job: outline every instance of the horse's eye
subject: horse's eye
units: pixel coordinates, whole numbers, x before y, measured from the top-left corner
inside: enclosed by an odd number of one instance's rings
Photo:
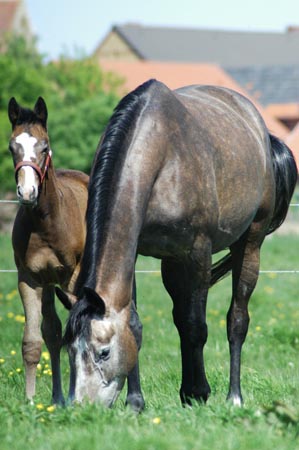
[[[47,144],[45,144],[45,145],[42,149],[42,153],[47,153],[48,152],[48,148],[49,148]]]
[[[110,353],[110,348],[108,347],[102,348],[99,352],[95,353],[94,359],[96,363],[100,362],[101,361],[105,361],[109,359]]]

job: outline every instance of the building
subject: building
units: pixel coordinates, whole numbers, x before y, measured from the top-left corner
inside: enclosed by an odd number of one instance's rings
[[[33,38],[33,35],[30,22],[25,3],[23,0],[0,0],[0,50],[4,44],[5,38],[12,35],[16,35],[23,36],[28,42],[32,42]]]
[[[224,85],[230,88],[234,82],[235,89],[247,96],[257,105],[272,133],[289,142],[299,166],[299,144],[293,136],[289,141],[287,137],[299,122],[299,27],[290,27],[283,33],[252,32],[143,26],[135,24],[115,25],[96,49],[94,55],[102,68],[115,73],[123,78],[125,90],[129,91],[146,79],[154,77],[164,82],[172,88],[184,85],[198,83]]]
[[[135,24],[115,25],[95,50],[95,57],[100,59],[145,60],[169,62],[198,63],[209,63],[231,68],[265,66],[298,65],[299,41],[299,27],[289,27],[285,33],[272,33],[216,30],[144,26]]]

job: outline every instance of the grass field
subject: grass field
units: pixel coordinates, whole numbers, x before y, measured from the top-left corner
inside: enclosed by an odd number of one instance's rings
[[[140,355],[142,384],[147,407],[143,414],[137,416],[124,407],[124,392],[113,409],[105,410],[99,405],[77,405],[66,408],[54,408],[49,403],[51,395],[51,374],[46,348],[39,369],[35,406],[28,405],[24,399],[24,376],[20,348],[24,319],[21,303],[16,288],[16,274],[0,274],[0,448],[17,450],[84,449],[159,450],[210,449],[267,450],[271,449],[288,450],[299,449],[299,274],[261,274],[257,287],[250,303],[250,328],[243,351],[242,384],[245,403],[244,408],[234,408],[225,402],[228,386],[229,359],[226,336],[225,319],[230,297],[230,278],[225,279],[210,291],[207,314],[209,330],[209,338],[205,350],[207,375],[212,389],[212,393],[207,405],[196,405],[191,409],[181,407],[178,392],[180,384],[180,357],[178,336],[172,321],[170,300],[162,285],[159,274],[137,274],[138,298],[138,308],[144,327],[143,347]],[[299,269],[298,245],[299,237],[279,235],[267,238],[262,251],[262,269]],[[14,268],[9,235],[0,237],[0,268]],[[159,261],[142,257],[138,262],[138,269],[159,269]],[[67,357],[63,353],[63,375],[66,393],[68,381]],[[58,309],[64,323],[67,316],[59,304]]]

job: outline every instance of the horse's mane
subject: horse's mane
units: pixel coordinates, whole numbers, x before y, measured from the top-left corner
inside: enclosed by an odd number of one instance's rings
[[[75,293],[80,296],[83,285],[94,288],[96,281],[96,270],[104,237],[104,230],[108,205],[109,205],[110,195],[113,189],[113,178],[117,164],[126,149],[126,138],[146,98],[145,94],[156,80],[149,80],[137,88],[122,99],[117,106],[105,130],[104,135],[97,148],[91,172],[88,191],[88,202],[86,215],[87,231],[86,242],[81,264],[81,270],[76,284]]]
[[[42,122],[38,117],[34,111],[28,108],[20,107],[18,117],[16,123],[16,125],[21,125],[26,124],[30,125],[37,124],[42,124]]]

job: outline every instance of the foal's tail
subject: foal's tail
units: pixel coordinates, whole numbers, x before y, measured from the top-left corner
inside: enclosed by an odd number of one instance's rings
[[[298,175],[298,171],[294,157],[289,147],[276,137],[270,134],[271,154],[272,158],[276,189],[276,195],[274,212],[267,233],[268,234],[273,232],[284,222],[296,184]],[[231,253],[228,254],[212,265],[210,286],[212,286],[231,271],[232,267],[232,260]]]

